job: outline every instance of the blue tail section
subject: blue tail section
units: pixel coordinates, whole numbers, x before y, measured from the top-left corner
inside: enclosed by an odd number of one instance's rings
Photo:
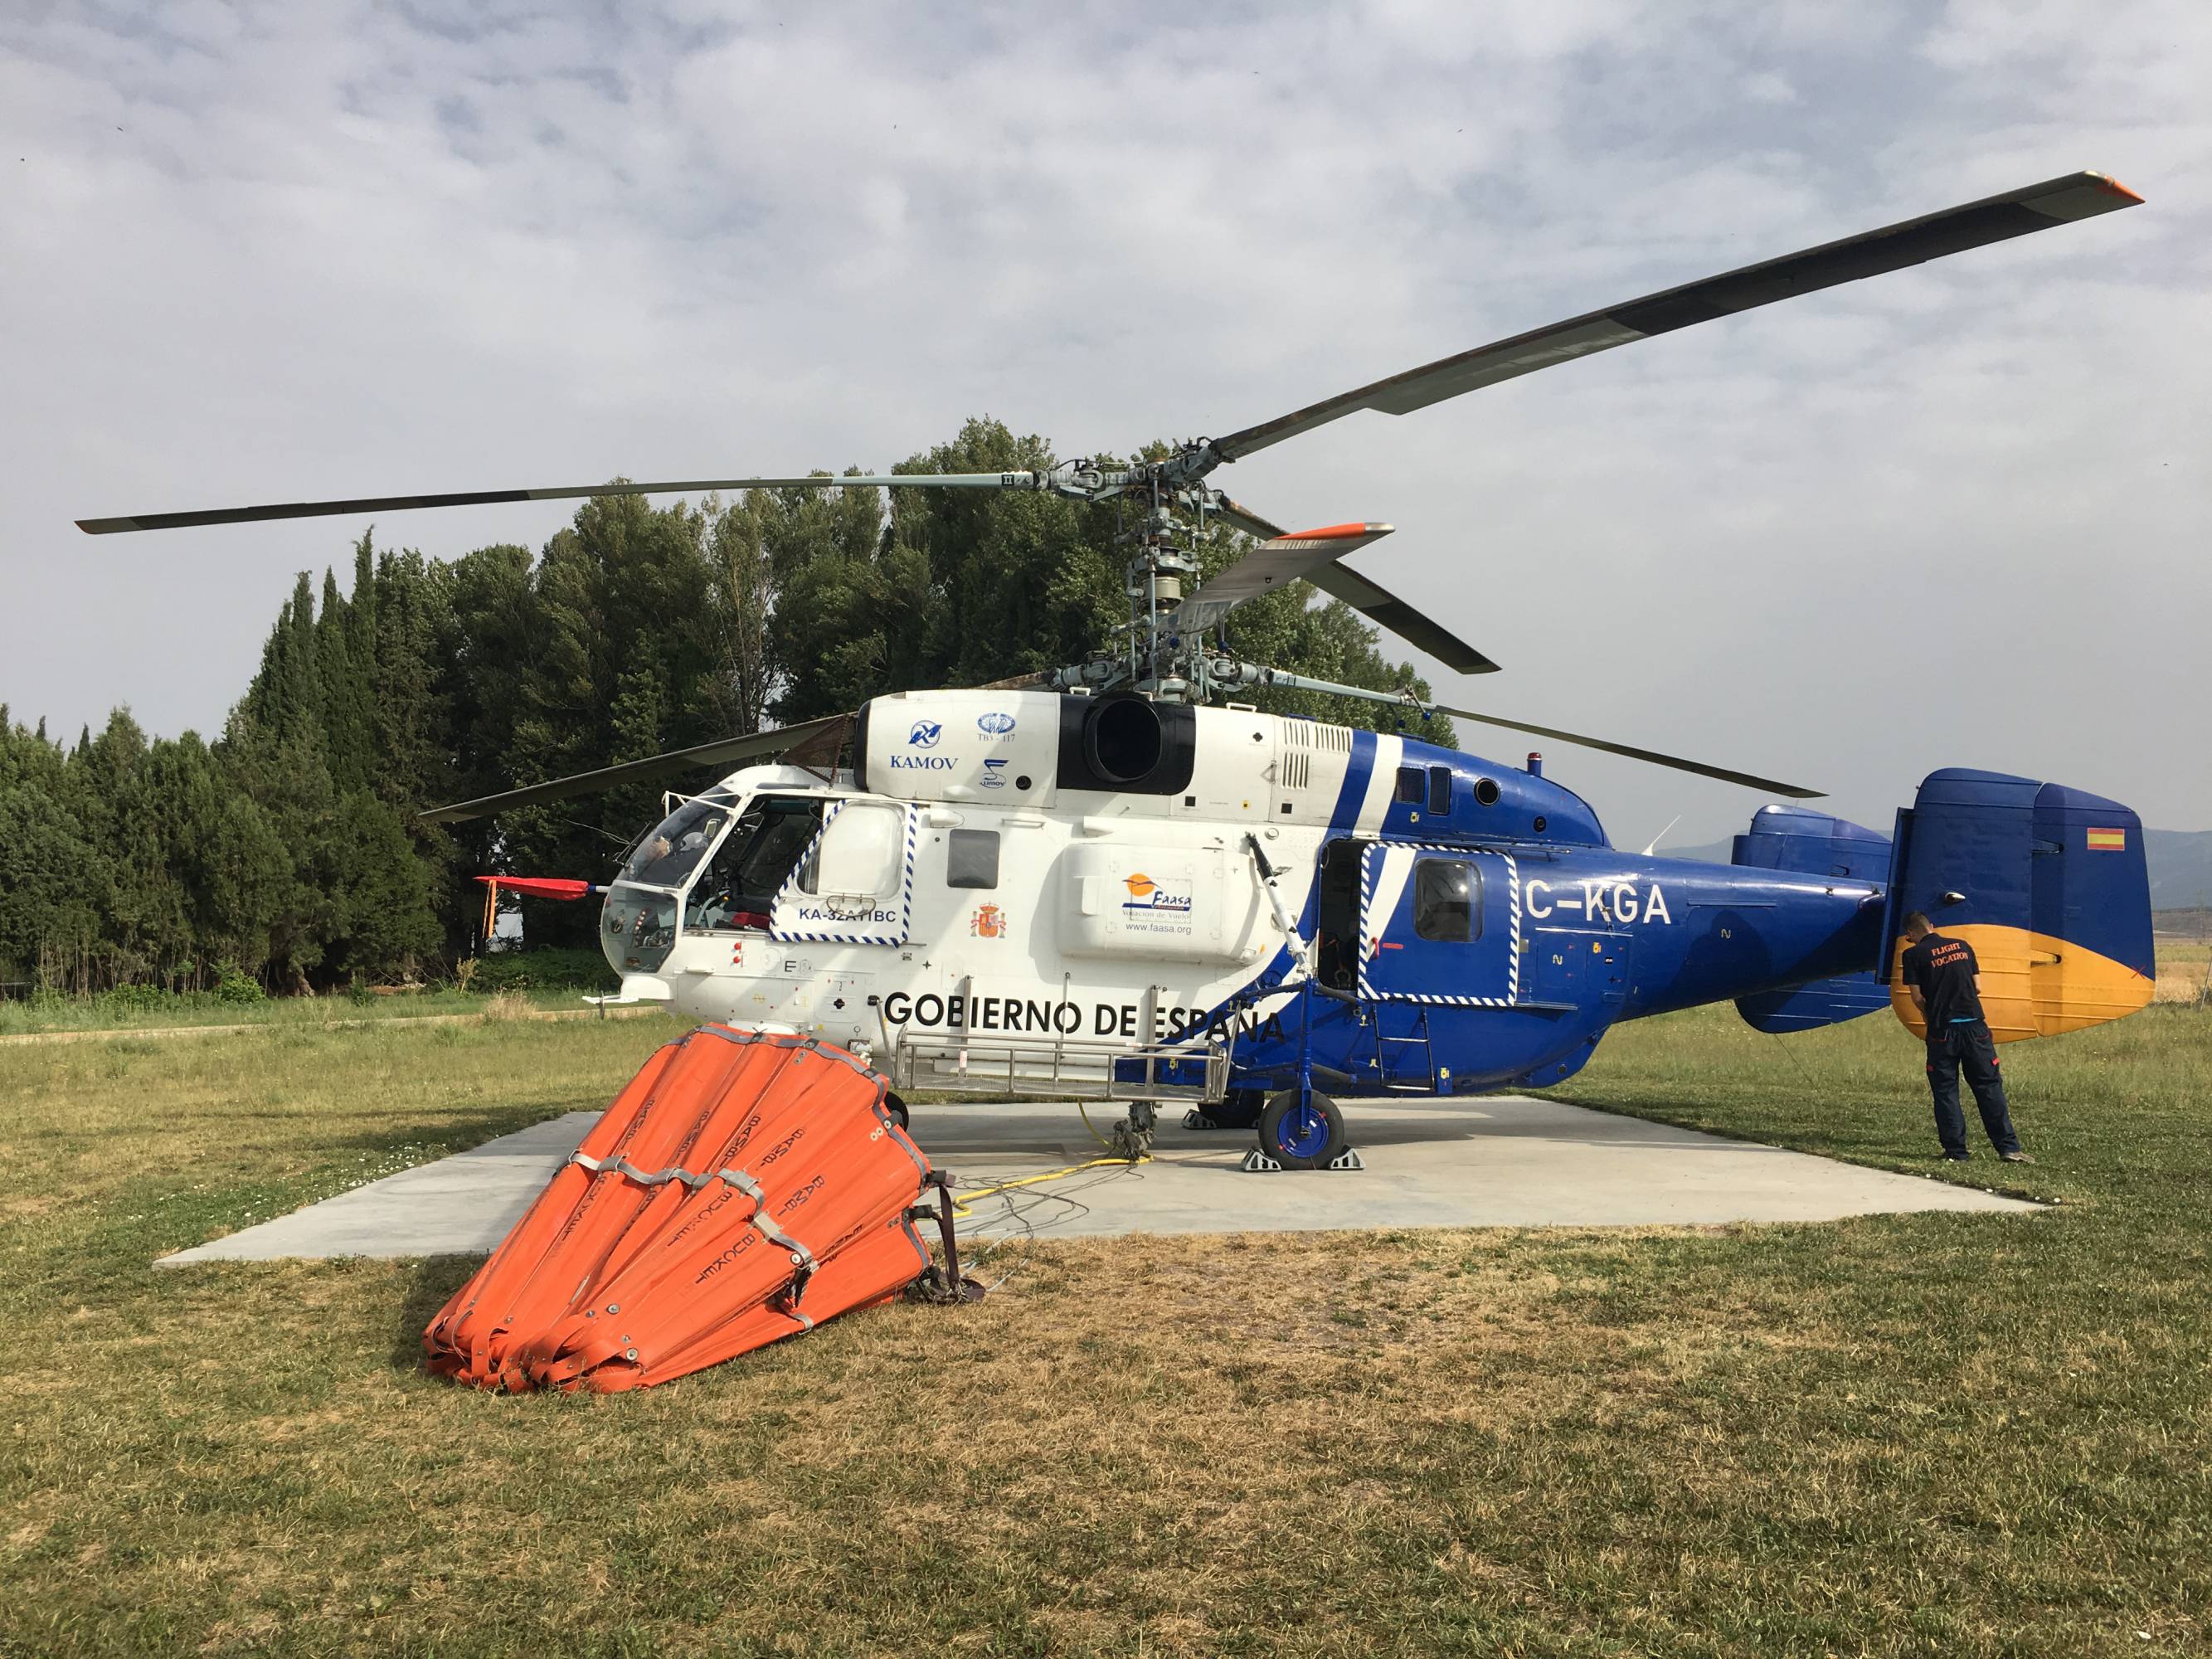
[[[1856,823],[1799,807],[1776,805],[1762,808],[1754,817],[1749,831],[1735,838],[1731,863],[1735,866],[1879,882],[1888,878],[1892,847],[1889,838]]]
[[[2142,831],[2138,816],[2120,804],[2065,786],[1988,772],[1948,768],[1924,779],[1912,808],[1900,811],[1883,927],[1885,979],[1891,979],[1905,916],[1915,909],[1927,914],[1938,932],[1972,944],[1981,967],[1984,1004],[1991,1031],[2000,1042],[2054,1034],[2124,1017],[2149,1001],[2155,972]],[[1909,1027],[1917,1023],[1907,1002],[1894,1005]]]
[[[1846,820],[1793,806],[1769,805],[1755,815],[1749,832],[1735,837],[1731,863],[1739,867],[1762,868],[1879,886],[1888,878],[1893,848],[1887,837]],[[1876,973],[1881,935],[1875,923],[1877,913],[1867,912],[1865,970],[1738,999],[1735,1005],[1741,1018],[1756,1030],[1781,1034],[1841,1023],[1889,1007],[1891,997]]]

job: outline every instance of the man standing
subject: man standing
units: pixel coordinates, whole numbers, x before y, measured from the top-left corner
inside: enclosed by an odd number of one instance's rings
[[[1987,1136],[2003,1162],[2030,1163],[2011,1125],[1994,1043],[1980,1005],[1978,963],[1969,944],[1934,933],[1929,916],[1917,910],[1905,919],[1905,934],[1910,944],[1902,958],[1902,978],[1926,1024],[1927,1069],[1942,1158],[1960,1162],[1969,1158],[1957,1076],[1963,1066]]]

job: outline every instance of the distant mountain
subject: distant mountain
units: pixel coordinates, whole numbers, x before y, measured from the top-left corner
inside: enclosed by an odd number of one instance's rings
[[[1731,861],[1733,838],[1726,841],[1690,847],[1680,847],[1662,844],[1656,848],[1658,856],[1724,864]]]
[[[2179,831],[2149,830],[2144,832],[2152,908],[2162,911],[2212,906],[2212,830]],[[1666,856],[1719,863],[1729,862],[1733,840],[1689,847],[1662,846],[1660,852]]]
[[[2212,906],[2212,831],[2182,832],[2148,830],[2144,833],[2153,908],[2160,910]]]

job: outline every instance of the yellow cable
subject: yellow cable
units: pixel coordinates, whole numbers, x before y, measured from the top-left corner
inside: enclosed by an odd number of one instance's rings
[[[1089,1119],[1082,1102],[1079,1099],[1075,1103],[1078,1106],[1079,1113],[1087,1130],[1099,1145],[1112,1151],[1112,1143],[1106,1138],[1099,1134]]]
[[[1053,1171],[1011,1181],[991,1187],[962,1192],[954,1197],[952,1214],[956,1219],[973,1218],[965,1201],[1065,1177],[1096,1167],[1115,1165],[1126,1168],[1152,1161],[1152,1155],[1146,1152],[1133,1159],[1119,1157],[1095,1158]],[[1080,1100],[1077,1102],[1079,1115],[1095,1140],[1103,1146],[1112,1145],[1091,1124]]]

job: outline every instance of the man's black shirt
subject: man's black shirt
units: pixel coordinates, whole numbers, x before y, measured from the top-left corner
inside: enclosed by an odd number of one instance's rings
[[[1918,987],[1925,1001],[1925,1014],[1931,1037],[1954,1022],[1980,1020],[1984,1017],[1974,982],[1978,962],[1967,943],[1931,933],[1907,949],[1902,959],[1902,974],[1907,984]]]

